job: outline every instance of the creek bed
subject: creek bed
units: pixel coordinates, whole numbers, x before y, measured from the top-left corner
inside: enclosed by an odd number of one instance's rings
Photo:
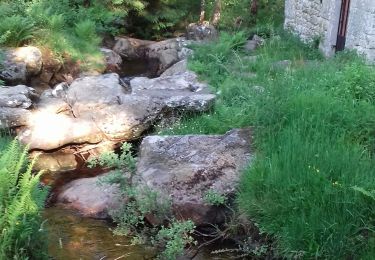
[[[48,242],[48,252],[51,258],[55,260],[115,260],[122,259],[137,260],[154,259],[156,253],[154,249],[143,245],[131,246],[131,237],[113,235],[113,230],[114,226],[104,220],[82,217],[74,211],[58,205],[55,205],[44,210],[45,227],[47,228]],[[211,251],[234,246],[231,244],[222,244],[219,242],[209,247],[203,248],[192,260],[226,260],[233,259],[234,256],[229,254],[211,255]],[[186,257],[179,258],[183,260],[192,259]]]

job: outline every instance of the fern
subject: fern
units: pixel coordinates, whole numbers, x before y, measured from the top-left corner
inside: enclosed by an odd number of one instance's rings
[[[19,46],[30,41],[33,37],[34,29],[34,25],[32,21],[19,15],[14,15],[9,17],[4,18],[0,24],[0,35],[2,35],[1,41],[3,45],[14,46]]]
[[[40,186],[39,179],[41,173],[34,175],[32,171],[35,160],[29,163],[27,158],[28,156],[27,149],[22,148],[17,141],[13,141],[8,145],[7,149],[0,152],[0,250],[0,259],[46,259],[44,233],[41,224],[41,219],[40,212],[43,207],[48,190]]]

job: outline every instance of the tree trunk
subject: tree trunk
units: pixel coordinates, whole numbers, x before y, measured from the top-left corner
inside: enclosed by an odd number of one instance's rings
[[[256,15],[257,15],[258,11],[258,0],[252,0],[251,2],[251,6],[250,8],[251,14]]]
[[[199,24],[203,24],[203,23],[205,19],[205,9],[206,3],[205,5],[205,0],[201,0],[201,11],[199,20]]]
[[[221,13],[222,7],[221,0],[216,0],[215,2],[215,6],[213,15],[211,20],[211,24],[215,26],[216,27],[219,23],[221,17]]]

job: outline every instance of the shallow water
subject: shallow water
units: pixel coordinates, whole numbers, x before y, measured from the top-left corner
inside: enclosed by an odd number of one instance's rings
[[[48,240],[49,244],[48,248],[49,254],[53,259],[60,260],[80,259],[85,260],[101,260],[130,259],[138,260],[139,259],[152,259],[153,254],[152,250],[145,247],[137,246],[130,246],[130,238],[122,236],[116,236],[112,233],[111,228],[106,221],[87,218],[82,217],[70,210],[55,205],[54,207],[46,208],[44,214],[48,231]]]
[[[117,236],[113,234],[111,226],[107,221],[82,217],[72,210],[59,206],[54,206],[45,209],[44,213],[45,225],[48,231],[48,252],[51,258],[55,260],[112,260],[125,259],[134,260],[155,259],[155,252],[151,247],[141,246],[131,246],[131,238],[123,236]],[[217,243],[201,250],[192,260],[226,260],[233,259],[233,255],[228,254],[216,255],[212,255],[211,252],[218,249],[227,248],[234,245]],[[187,257],[182,257],[181,260],[192,259]]]

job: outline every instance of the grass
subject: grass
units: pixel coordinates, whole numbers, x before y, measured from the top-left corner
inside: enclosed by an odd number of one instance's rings
[[[99,46],[102,40],[100,36],[105,33],[110,34],[118,33],[118,29],[113,25],[114,21],[130,10],[124,7],[122,13],[112,9],[112,2],[93,1],[86,5],[82,1],[54,0],[53,1],[43,0],[28,1],[22,0],[13,1],[5,0],[0,2],[0,17],[4,22],[0,24],[0,46],[15,47],[31,44],[50,49],[54,52],[57,57],[72,60],[79,63],[85,69],[95,69],[104,67],[102,55],[99,50]]]
[[[195,55],[189,63],[191,69],[196,71],[212,86],[218,97],[215,107],[211,113],[184,120],[178,125],[161,133],[172,134],[202,133],[206,134],[223,133],[232,128],[254,126],[257,161],[243,173],[238,194],[239,210],[246,213],[263,231],[274,237],[276,250],[281,257],[309,259],[313,258],[336,259],[373,259],[375,255],[374,244],[375,196],[374,162],[375,142],[375,71],[353,53],[342,53],[329,60],[323,59],[317,50],[300,42],[286,33],[273,31],[263,47],[253,54],[257,56],[255,62],[240,50],[246,36],[242,33],[232,35],[224,34],[219,42],[195,48]],[[282,66],[274,63],[281,60],[291,60],[291,66]]]

